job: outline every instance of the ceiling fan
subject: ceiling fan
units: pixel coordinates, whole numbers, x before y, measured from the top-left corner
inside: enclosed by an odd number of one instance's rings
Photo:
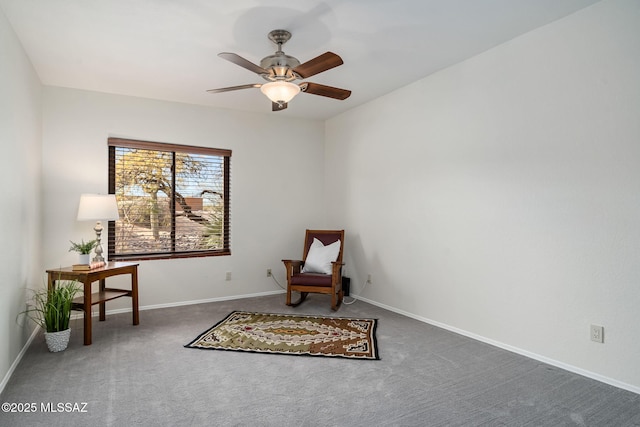
[[[253,88],[259,88],[272,102],[272,111],[279,111],[287,108],[288,104],[297,94],[301,92],[342,100],[347,99],[352,91],[310,82],[291,83],[296,80],[304,79],[344,64],[342,60],[336,53],[327,52],[301,64],[297,58],[285,54],[282,50],[282,46],[291,38],[291,32],[280,29],[270,32],[267,37],[278,46],[278,50],[273,54],[262,59],[259,66],[236,54],[227,52],[219,53],[218,56],[257,74],[264,78],[267,82],[228,87],[208,90],[207,92],[216,93]]]

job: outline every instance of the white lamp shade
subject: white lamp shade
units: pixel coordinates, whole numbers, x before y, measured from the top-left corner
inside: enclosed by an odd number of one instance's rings
[[[281,81],[277,81],[264,84],[260,87],[261,91],[273,102],[283,102],[287,103],[297,95],[300,91],[300,87],[297,85],[289,82]]]
[[[111,194],[107,195],[95,194],[82,194],[80,200],[77,217],[77,220],[81,221],[86,220],[115,220],[119,219],[118,208],[115,195]]]

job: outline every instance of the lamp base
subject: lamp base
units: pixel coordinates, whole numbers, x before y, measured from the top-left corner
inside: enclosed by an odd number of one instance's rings
[[[105,260],[102,255],[103,251],[103,249],[101,243],[101,234],[103,230],[102,224],[101,221],[97,221],[94,230],[96,233],[96,237],[97,243],[94,250],[95,252],[95,256],[92,261],[95,262],[105,262]]]

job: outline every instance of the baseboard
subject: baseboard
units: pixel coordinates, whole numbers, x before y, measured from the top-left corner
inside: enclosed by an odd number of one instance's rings
[[[173,303],[150,305],[146,306],[142,306],[138,309],[143,310],[148,310],[181,306],[217,302],[235,300],[242,299],[265,296],[285,293],[281,290],[276,290],[274,291],[270,291],[250,294],[221,297],[197,300],[184,301]],[[125,313],[126,311],[130,312],[131,309],[125,309]]]
[[[19,364],[30,345],[40,330],[40,326],[36,326],[28,339],[24,345],[16,358],[10,367],[0,384],[0,395],[4,389],[11,377],[13,373]]]
[[[589,371],[534,353],[506,344],[439,322],[399,309],[356,295],[351,295],[351,297],[419,321],[453,332],[494,346],[509,351],[562,369],[606,384],[638,394],[640,394],[640,387],[632,385]]]
[[[196,300],[183,301],[161,304],[139,306],[140,311],[174,307],[208,303],[226,301],[249,298],[281,294],[285,292],[284,290],[276,290],[274,291],[269,291],[257,293],[220,297]],[[124,313],[128,313],[133,310],[130,308],[115,309],[106,311],[106,315]],[[72,319],[82,319],[82,313],[72,314]],[[100,314],[95,310],[92,314],[93,318]]]

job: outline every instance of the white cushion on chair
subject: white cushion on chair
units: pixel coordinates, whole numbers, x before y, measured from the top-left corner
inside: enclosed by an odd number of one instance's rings
[[[340,240],[326,246],[315,237],[309,249],[302,271],[302,273],[313,273],[332,274],[332,263],[337,260],[340,250],[341,244]]]

